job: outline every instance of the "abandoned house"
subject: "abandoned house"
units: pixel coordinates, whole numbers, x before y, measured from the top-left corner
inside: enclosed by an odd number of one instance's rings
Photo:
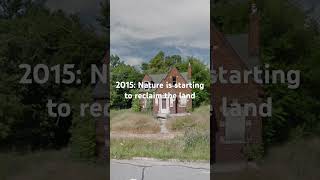
[[[174,87],[177,84],[186,84],[191,82],[191,78],[192,72],[191,63],[188,67],[188,72],[181,72],[175,67],[171,68],[168,73],[164,74],[145,74],[144,78],[142,79],[142,83],[151,84],[163,84],[163,88],[140,88],[140,94],[149,93],[153,93],[160,96],[151,99],[143,98],[140,99],[140,103],[142,111],[146,110],[151,107],[154,115],[160,115],[158,116],[167,115],[171,115],[171,116],[187,114],[192,108],[192,98],[188,97],[187,95],[192,94],[192,88],[178,88]],[[165,86],[170,83],[173,87],[169,88]],[[187,96],[180,96],[183,95]]]
[[[252,77],[247,84],[237,84],[223,83],[219,82],[212,84],[212,90],[213,116],[215,131],[215,136],[214,143],[210,146],[214,146],[215,162],[237,161],[246,160],[245,151],[249,148],[262,143],[262,121],[260,116],[241,116],[237,117],[233,116],[224,116],[221,111],[221,107],[223,98],[229,99],[227,107],[231,107],[233,102],[239,103],[242,105],[246,103],[253,103],[258,104],[263,101],[262,97],[263,93],[261,85],[254,82]],[[226,35],[219,31],[214,24],[211,27],[211,49],[212,57],[210,68],[217,71],[220,66],[229,71],[234,70],[241,72],[245,70],[252,69],[256,66],[260,66],[259,55],[259,15],[255,4],[253,2],[251,9],[249,20],[249,27],[248,34]],[[230,77],[230,74],[225,75]]]

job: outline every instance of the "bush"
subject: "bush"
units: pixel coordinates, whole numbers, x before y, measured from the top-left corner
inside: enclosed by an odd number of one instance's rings
[[[262,160],[264,153],[264,149],[263,145],[259,144],[247,144],[244,149],[244,154],[248,161],[258,161]]]
[[[78,89],[71,89],[65,93],[65,97],[70,103],[73,108],[72,111],[73,112],[72,117],[71,138],[70,142],[71,154],[74,158],[81,159],[89,159],[94,158],[95,154],[96,146],[96,141],[95,122],[93,118],[88,111],[85,112],[85,116],[83,117],[80,116],[80,103],[92,102],[91,97],[91,92],[92,92],[90,87],[87,87],[80,90]]]
[[[71,154],[74,158],[81,159],[91,159],[95,157],[95,151],[96,147],[95,138],[96,137],[95,130],[94,120],[90,117],[84,117],[82,118],[78,117],[78,123],[72,127],[71,134],[72,132],[71,143]]]
[[[140,112],[141,111],[140,100],[138,98],[134,98],[136,99],[133,99],[132,104],[132,111],[136,112]]]

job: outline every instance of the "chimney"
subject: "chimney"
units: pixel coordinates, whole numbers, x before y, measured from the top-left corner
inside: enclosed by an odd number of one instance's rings
[[[255,0],[252,0],[251,5],[251,11],[249,19],[249,37],[248,41],[249,56],[259,56],[260,42],[260,27],[259,22],[260,20],[256,4]]]
[[[189,61],[188,70],[188,79],[191,80],[192,74],[192,70],[190,62]]]

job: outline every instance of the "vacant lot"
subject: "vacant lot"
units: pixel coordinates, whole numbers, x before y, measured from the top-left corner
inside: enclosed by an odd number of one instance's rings
[[[125,138],[117,138],[111,139],[111,158],[116,159],[129,159],[135,157],[146,157],[162,159],[197,160],[203,160],[208,161],[210,158],[210,130],[209,106],[201,106],[200,108],[196,108],[189,116],[171,118],[167,120],[166,126],[169,131],[169,135],[178,132],[183,136],[177,136],[173,139],[145,138],[134,137],[134,138],[129,137]],[[111,111],[111,128],[112,132],[133,133],[159,133],[160,127],[158,121],[154,120],[151,114],[138,113],[127,110]]]
[[[134,112],[129,109],[124,109],[126,110],[111,110],[110,118],[111,120],[111,132],[136,133],[141,134],[146,133],[159,133],[160,131],[160,127],[159,122],[155,120],[151,114]]]
[[[210,158],[210,141],[208,133],[201,133],[194,131],[190,131],[185,133],[183,137],[177,137],[173,139],[167,140],[141,139],[142,138],[111,139],[111,158],[116,159],[129,159],[135,157],[147,157],[161,159],[171,159],[188,160],[192,161],[197,160],[204,160],[208,161]]]
[[[167,128],[171,131],[181,131],[183,132],[190,129],[196,129],[199,131],[209,131],[210,127],[210,106],[208,105],[204,105],[206,106],[200,106],[199,108],[195,108],[191,115],[179,117],[175,117],[168,120],[166,124]]]

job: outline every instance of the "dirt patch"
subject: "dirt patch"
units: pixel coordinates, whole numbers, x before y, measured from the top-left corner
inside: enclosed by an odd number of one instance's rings
[[[161,140],[165,140],[174,139],[174,138],[179,136],[183,136],[183,133],[175,132],[177,133],[168,133],[162,134],[164,133],[148,134],[141,134],[131,133],[127,133],[111,132],[110,136],[112,140],[113,139],[121,139],[125,138],[134,139],[150,139]]]

